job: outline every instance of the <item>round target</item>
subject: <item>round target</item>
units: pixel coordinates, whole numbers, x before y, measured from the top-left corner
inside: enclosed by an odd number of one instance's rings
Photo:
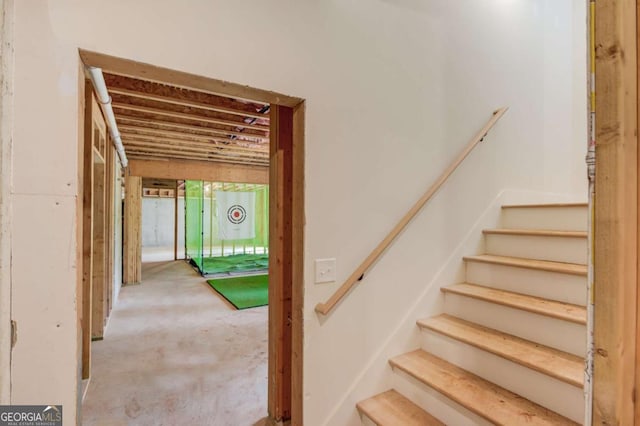
[[[234,224],[239,224],[243,222],[246,218],[246,210],[240,205],[232,205],[227,211],[227,217],[230,222]]]

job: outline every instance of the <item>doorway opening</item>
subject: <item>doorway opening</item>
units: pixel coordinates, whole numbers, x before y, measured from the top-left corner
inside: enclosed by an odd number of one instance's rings
[[[203,254],[253,255],[268,253],[268,321],[267,414],[271,422],[291,421],[292,425],[302,423],[302,317],[303,295],[303,235],[304,103],[302,99],[110,56],[81,50],[80,55],[83,66],[100,68],[104,75],[128,160],[126,167],[119,168],[116,154],[110,143],[106,143],[106,177],[113,168],[112,178],[101,179],[111,187],[105,191],[104,212],[104,254],[95,251],[97,215],[83,216],[84,258],[92,259],[83,264],[83,311],[79,321],[82,331],[82,377],[88,380],[91,376],[91,340],[102,339],[112,305],[116,305],[119,286],[118,250],[122,257],[122,284],[134,286],[143,280],[142,253],[142,209],[145,190],[143,182],[149,179],[173,182],[174,214],[174,258],[178,258],[178,204],[181,188],[186,206],[188,182],[201,182],[203,189],[202,201],[221,204],[226,194],[219,194],[220,200],[204,196],[206,185],[212,193],[215,184],[232,185],[233,193],[250,193],[261,185],[268,185],[269,191],[260,195],[268,198],[268,226],[260,241],[247,242],[253,235],[244,234],[233,243],[231,251],[222,247],[219,254],[212,234],[214,218],[210,209],[208,248],[206,253],[204,229],[200,227],[200,263],[194,262],[202,272],[207,273]],[[85,141],[83,163],[85,196],[84,211],[98,212],[92,197],[98,193],[91,184],[101,167],[87,167],[87,145]],[[93,102],[91,85],[87,83],[84,94],[85,104]],[[94,133],[94,123],[85,120],[85,136]],[[118,196],[119,177],[124,183],[122,205]],[[145,407],[136,408],[136,404],[125,405],[135,415]],[[120,206],[123,226],[118,228],[118,210]],[[195,367],[200,360],[180,364]],[[96,284],[101,278],[105,284],[96,291]],[[105,306],[102,311],[94,309],[97,302]],[[185,242],[188,238],[189,228],[185,226]],[[159,273],[160,267],[146,272]],[[236,400],[241,404],[242,394]]]

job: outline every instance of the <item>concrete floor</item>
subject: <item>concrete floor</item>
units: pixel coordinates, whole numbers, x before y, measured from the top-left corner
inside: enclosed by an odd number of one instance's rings
[[[83,405],[83,425],[192,425],[238,426],[263,424],[266,413],[267,389],[267,307],[237,311],[222,298],[184,261],[143,264],[143,284],[123,288],[111,315],[103,341],[94,342],[92,346],[92,375]]]

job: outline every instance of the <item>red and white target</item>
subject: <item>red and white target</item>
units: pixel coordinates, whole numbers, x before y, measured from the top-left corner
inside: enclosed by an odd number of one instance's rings
[[[228,240],[251,239],[255,238],[256,233],[255,218],[255,192],[227,191],[216,191],[215,196],[218,214],[218,237],[222,240]]]
[[[227,211],[227,217],[230,222],[234,224],[240,224],[244,222],[247,216],[245,208],[240,205],[232,205]]]

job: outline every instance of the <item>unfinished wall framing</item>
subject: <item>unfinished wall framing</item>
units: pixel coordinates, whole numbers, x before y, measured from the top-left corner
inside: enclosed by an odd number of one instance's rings
[[[133,157],[124,179],[147,177],[171,179],[196,179],[220,182],[240,182],[266,184],[273,180],[287,184],[269,192],[269,205],[281,205],[286,200],[288,208],[279,213],[281,220],[269,220],[270,255],[279,258],[278,271],[270,270],[270,321],[269,356],[270,360],[269,369],[269,394],[268,413],[272,422],[290,421],[292,425],[302,425],[302,385],[303,275],[304,191],[304,103],[302,99],[124,59],[81,50],[80,55],[85,64],[102,68],[106,72],[116,75],[158,82],[208,93],[243,99],[252,99],[281,108],[279,131],[270,135],[270,146],[277,146],[269,154],[269,168],[262,163],[237,165],[213,161],[206,163],[190,158],[180,158],[158,161]],[[125,255],[132,256],[132,251],[126,250]],[[125,239],[128,232],[125,224]],[[129,215],[125,211],[125,220]]]

